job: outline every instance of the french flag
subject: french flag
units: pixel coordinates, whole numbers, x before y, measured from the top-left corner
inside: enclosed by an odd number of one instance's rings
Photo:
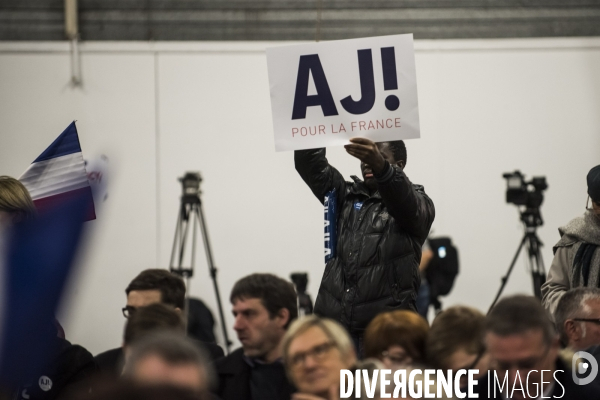
[[[38,211],[43,213],[47,210],[64,203],[67,199],[78,197],[88,198],[90,204],[86,220],[92,220],[96,218],[94,209],[92,192],[88,180],[75,122],[72,122],[59,136],[29,167],[19,179],[28,190]]]

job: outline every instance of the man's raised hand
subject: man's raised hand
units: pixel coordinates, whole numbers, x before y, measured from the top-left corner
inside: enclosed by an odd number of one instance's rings
[[[374,173],[378,174],[382,172],[385,165],[385,160],[380,151],[376,143],[366,138],[351,138],[350,141],[352,143],[344,146],[348,154],[352,155],[371,167]]]

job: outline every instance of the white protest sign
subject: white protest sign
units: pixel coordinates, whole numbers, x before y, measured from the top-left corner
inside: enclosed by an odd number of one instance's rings
[[[420,137],[413,39],[412,34],[325,42],[272,48],[267,48],[267,57],[276,151],[287,151],[347,144],[351,137],[365,137],[377,142]]]

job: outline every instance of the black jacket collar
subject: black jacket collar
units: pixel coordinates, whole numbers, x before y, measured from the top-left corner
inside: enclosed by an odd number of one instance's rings
[[[241,348],[236,350],[229,355],[221,359],[216,362],[216,368],[219,374],[227,374],[238,375],[249,371],[250,367],[244,359],[243,352],[243,348]]]

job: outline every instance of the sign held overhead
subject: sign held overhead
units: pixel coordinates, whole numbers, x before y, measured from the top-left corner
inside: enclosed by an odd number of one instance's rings
[[[267,56],[276,151],[287,151],[347,144],[350,137],[365,137],[377,142],[420,137],[413,39],[412,34],[390,36],[336,41],[271,48],[267,49]]]

